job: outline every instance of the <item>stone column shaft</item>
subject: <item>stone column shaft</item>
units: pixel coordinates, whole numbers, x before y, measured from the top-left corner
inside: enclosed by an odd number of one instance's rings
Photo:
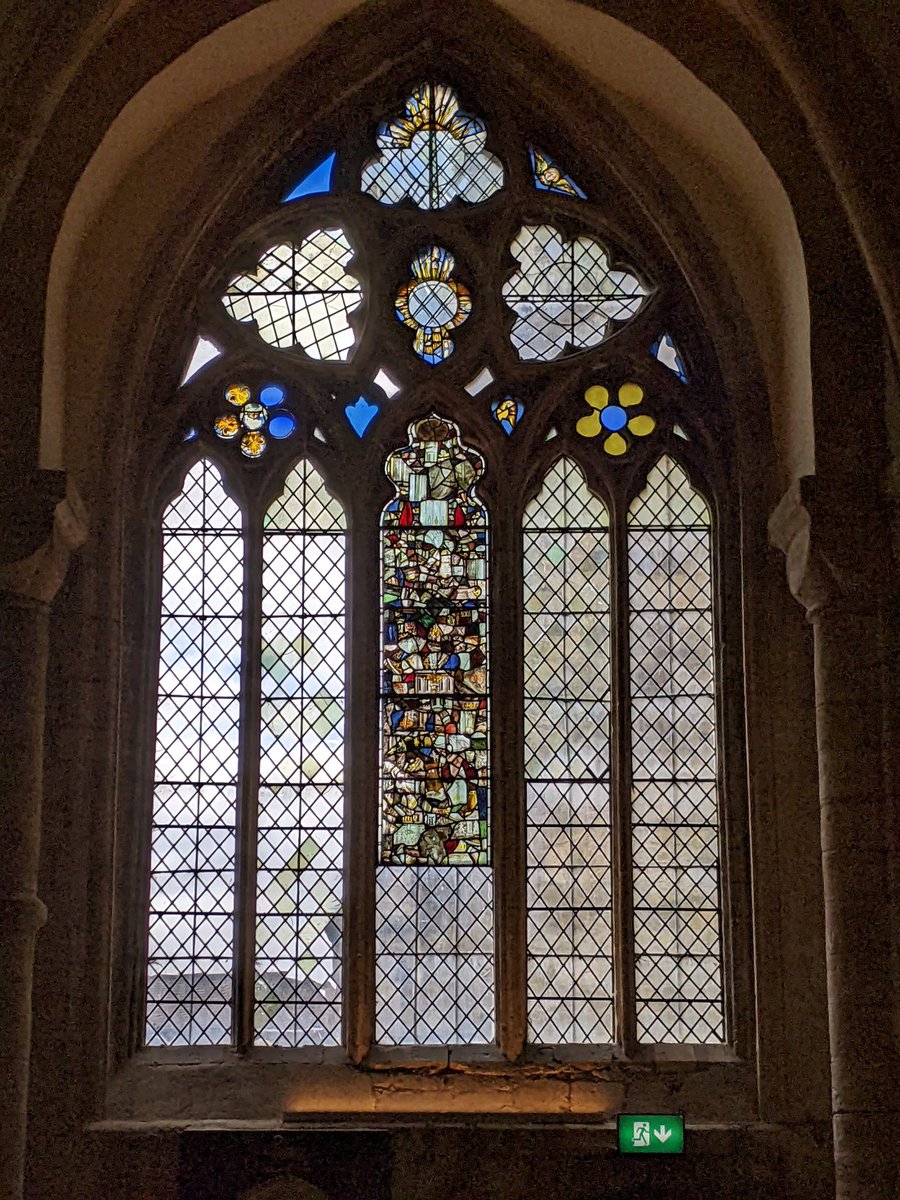
[[[885,625],[876,605],[860,604],[851,610],[835,601],[814,615],[817,718],[830,1041],[832,1069],[832,1102],[837,1197],[841,1200],[897,1200],[900,1135],[900,1075],[894,1023],[894,880],[897,831],[895,801],[888,788],[883,727],[884,706],[887,702]]]
[[[37,891],[40,850],[41,812],[50,606],[67,569],[70,551],[83,540],[86,532],[80,508],[65,500],[56,506],[50,539],[22,560],[0,564],[0,695],[4,723],[0,740],[0,1200],[22,1200],[26,1143],[28,1085],[32,1020],[32,990],[35,938],[47,915]]]
[[[0,1200],[17,1200],[21,1196],[27,1109],[27,1088],[31,1034],[31,995],[35,937],[47,914],[36,892],[40,841],[41,766],[48,643],[48,606],[41,601],[30,601],[8,594],[0,595],[0,692],[6,717],[0,752],[0,973],[0,1175]]]
[[[900,1057],[897,1028],[898,876],[898,748],[895,742],[897,690],[896,631],[890,626],[890,548],[882,542],[880,555],[871,538],[849,528],[846,517],[852,502],[836,503],[814,521],[806,502],[817,512],[825,509],[816,496],[815,480],[802,480],[784,498],[770,519],[770,538],[786,553],[788,582],[794,595],[806,609],[814,631],[816,715],[832,1096],[836,1200],[897,1200],[900,1195]]]

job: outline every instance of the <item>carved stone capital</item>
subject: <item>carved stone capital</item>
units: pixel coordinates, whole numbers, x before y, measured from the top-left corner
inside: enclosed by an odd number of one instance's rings
[[[881,547],[851,498],[826,498],[821,495],[815,476],[806,476],[794,481],[771,514],[768,524],[770,542],[785,554],[787,578],[791,592],[813,621],[825,608],[863,609],[876,607],[883,597],[892,555],[890,533],[886,529]]]
[[[71,553],[85,541],[88,533],[87,511],[71,481],[63,497],[53,496],[54,488],[42,487],[38,496],[28,496],[24,502],[28,508],[25,523],[29,531],[42,522],[42,509],[50,519],[49,535],[35,548],[31,548],[27,532],[25,544],[26,555],[14,559],[14,548],[5,545],[5,561],[0,561],[0,593],[26,604],[49,604],[55,596],[67,572]],[[15,502],[11,502],[12,511],[15,512]],[[49,504],[56,500],[49,513]]]

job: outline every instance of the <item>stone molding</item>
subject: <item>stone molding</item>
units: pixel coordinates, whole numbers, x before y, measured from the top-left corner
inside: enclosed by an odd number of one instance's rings
[[[814,621],[826,610],[862,611],[876,609],[885,599],[892,556],[890,533],[886,532],[880,542],[861,527],[860,514],[849,499],[841,500],[823,495],[815,476],[805,476],[793,481],[770,515],[768,529],[770,543],[785,554],[787,579],[792,595],[805,610],[809,620]]]
[[[88,513],[75,487],[70,480],[64,497],[54,506],[50,536],[35,550],[22,559],[0,564],[0,594],[5,594],[6,602],[21,606],[30,604],[49,605],[53,600],[67,572],[71,554],[84,543],[88,535]]]

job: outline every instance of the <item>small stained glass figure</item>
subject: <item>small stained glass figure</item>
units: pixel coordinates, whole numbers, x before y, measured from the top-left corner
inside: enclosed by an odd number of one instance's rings
[[[484,123],[475,117],[460,112],[456,95],[446,84],[424,83],[412,90],[401,115],[380,125],[377,135],[378,154],[365,165],[360,188],[384,204],[396,204],[408,198],[421,209],[439,209],[458,199],[474,204],[483,202],[503,186],[504,172],[501,162],[485,148],[486,134]]]
[[[610,402],[609,392],[605,387],[594,385],[585,391],[584,398],[592,411],[578,420],[576,430],[580,436],[590,439],[606,433],[602,446],[605,453],[613,457],[619,457],[625,454],[630,444],[626,434],[636,437],[647,437],[656,427],[656,420],[647,413],[639,413],[629,417],[627,410],[642,403],[644,396],[643,388],[633,383],[625,383],[618,389],[617,402]]]
[[[502,400],[494,401],[492,407],[494,417],[506,434],[511,435],[524,413],[524,405],[510,396],[505,396]]]
[[[450,331],[465,322],[471,310],[471,298],[468,289],[462,284],[451,278],[455,265],[454,257],[446,250],[436,246],[431,246],[418,255],[410,265],[412,279],[399,290],[395,307],[397,317],[407,326],[415,330],[414,349],[422,359],[432,365],[442,362],[452,353],[454,346]]]
[[[569,175],[563,173],[554,161],[538,149],[531,147],[529,151],[535,183],[537,189],[554,192],[575,198],[586,199],[585,194]]]

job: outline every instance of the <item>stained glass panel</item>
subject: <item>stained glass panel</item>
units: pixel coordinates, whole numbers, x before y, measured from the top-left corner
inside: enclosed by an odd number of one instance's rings
[[[232,279],[221,302],[233,320],[255,324],[259,337],[268,344],[283,349],[300,347],[313,359],[343,362],[349,359],[355,343],[355,335],[348,316],[362,305],[363,293],[358,280],[346,270],[355,252],[342,228],[316,230],[298,245],[287,243],[276,245],[265,251],[254,273],[239,275]]]
[[[637,1031],[639,1040],[652,1043],[718,1043],[724,1040],[720,922],[715,689],[713,650],[710,516],[704,500],[693,490],[682,467],[665,456],[651,469],[645,489],[631,504],[628,521],[633,767],[632,832],[636,974]]]
[[[468,289],[452,277],[456,261],[446,249],[431,245],[414,258],[410,265],[411,279],[400,289],[395,302],[396,316],[407,326],[415,330],[414,351],[425,361],[434,366],[453,353],[454,345],[450,332],[466,321],[471,310],[471,299]]]
[[[243,596],[243,539],[241,509],[225,492],[217,468],[202,460],[188,471],[181,493],[166,508],[163,519],[161,622],[151,857],[146,1042],[150,1045],[222,1045],[231,1041],[232,960],[234,933],[234,869]]]
[[[635,275],[611,265],[607,252],[595,239],[584,235],[569,241],[552,225],[523,226],[509,250],[520,266],[503,286],[503,296],[507,304],[518,316],[509,335],[520,359],[550,361],[567,352],[579,351],[600,344],[611,332],[611,322],[624,323],[638,312],[650,292]]]
[[[474,489],[484,469],[480,456],[462,443],[456,426],[434,415],[411,426],[409,445],[389,456],[386,469],[397,493],[382,514],[383,636],[381,865],[378,869],[377,924],[377,1040],[393,1044],[433,1044],[491,1040],[493,1036],[492,887],[489,857],[487,517]]]
[[[256,1036],[261,1044],[296,1046],[340,1044],[341,1021],[344,721],[345,693],[345,521],[342,509],[312,465],[303,461],[289,473],[282,495],[270,507],[264,521],[262,628],[261,727],[257,897]]]
[[[486,134],[484,123],[475,117],[461,113],[455,93],[444,84],[422,83],[412,92],[401,115],[380,125],[377,134],[378,154],[363,168],[361,188],[384,204],[396,204],[408,198],[421,209],[439,209],[459,198],[473,204],[486,200],[503,186],[504,174],[502,163],[485,148]]]
[[[663,332],[652,345],[650,352],[659,362],[673,372],[684,383],[688,382],[687,374],[682,357],[670,334]]]
[[[585,199],[585,194],[572,178],[561,170],[554,160],[536,148],[530,147],[529,152],[535,185],[540,190],[553,192],[574,198]]]
[[[527,506],[524,519],[525,762],[527,821],[528,982],[528,1037],[532,1043],[609,1043],[613,1036],[609,786],[609,542],[607,510],[589,490],[576,463],[563,458],[549,470],[539,495]]]

